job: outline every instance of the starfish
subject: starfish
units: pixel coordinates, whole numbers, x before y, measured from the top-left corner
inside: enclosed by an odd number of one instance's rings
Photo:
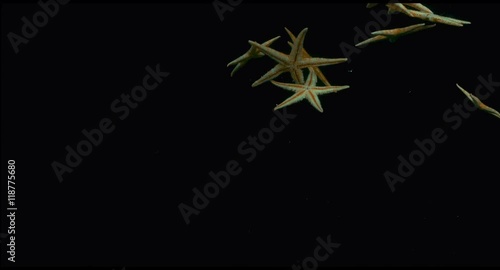
[[[327,86],[331,86],[331,85],[328,81],[325,76],[317,66],[313,67],[312,68],[321,81]],[[293,42],[297,39],[296,38],[290,30],[285,27],[285,29],[288,34]],[[302,50],[304,59],[305,58],[312,58],[310,54],[303,48]],[[293,43],[289,42],[288,43],[293,49]]]
[[[391,14],[398,12],[405,14],[411,17],[418,18],[427,21],[435,23],[440,23],[455,26],[461,27],[465,24],[471,24],[470,22],[451,18],[438,15],[434,14],[429,8],[420,3],[387,3],[388,13]],[[377,5],[377,3],[368,3],[366,7],[371,8]],[[409,9],[405,7],[411,8]]]
[[[229,63],[228,63],[227,67],[231,66],[232,65],[236,65],[232,71],[231,73],[231,77],[233,76],[235,72],[242,68],[248,61],[255,58],[259,58],[264,56],[264,54],[258,50],[255,46],[251,46],[251,48],[246,52],[242,55]],[[268,47],[275,41],[281,37],[279,36],[276,37],[267,41],[262,44],[267,47]]]
[[[317,76],[312,68],[308,68],[309,70],[309,74],[304,84],[294,84],[277,82],[273,80],[271,82],[275,85],[281,88],[295,92],[295,94],[290,97],[280,104],[273,109],[276,110],[295,103],[300,101],[306,98],[314,108],[323,113],[323,109],[319,100],[318,95],[330,93],[335,92],[349,88],[349,85],[341,86],[316,86],[317,80]]]
[[[420,23],[422,24],[417,24],[406,27],[393,29],[376,31],[371,33],[371,34],[376,36],[370,38],[355,45],[356,46],[361,46],[378,41],[388,39],[392,41],[396,39],[401,36],[407,35],[413,33],[430,28],[434,27],[435,25],[436,24],[428,25],[424,24],[426,23]]]
[[[500,113],[494,109],[484,104],[480,99],[468,92],[457,84],[455,85],[466,95],[468,99],[472,101],[474,105],[476,105],[479,109],[487,112],[498,118],[500,118]]]
[[[299,34],[293,43],[291,51],[289,55],[283,53],[255,42],[253,41],[249,41],[250,44],[258,48],[262,52],[267,55],[278,63],[277,65],[252,84],[252,88],[273,79],[285,72],[290,72],[295,83],[304,84],[304,76],[302,70],[304,68],[322,66],[336,64],[345,62],[349,59],[345,58],[332,59],[326,58],[314,58],[316,57],[306,58],[303,57],[303,46],[305,35],[308,29],[309,28],[304,28]]]

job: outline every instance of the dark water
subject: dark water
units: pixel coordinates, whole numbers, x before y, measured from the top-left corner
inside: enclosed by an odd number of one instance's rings
[[[16,160],[16,264],[7,261],[6,239],[2,239],[2,265],[72,265],[117,267],[148,266],[291,266],[306,261],[310,267],[319,238],[341,244],[330,254],[323,248],[319,254],[328,256],[319,266],[448,265],[499,265],[499,158],[500,119],[481,111],[459,111],[466,97],[455,87],[456,82],[472,93],[485,80],[492,79],[490,90],[483,86],[480,91],[490,95],[483,103],[500,110],[498,18],[499,4],[427,4],[435,13],[473,22],[460,28],[442,25],[393,40],[374,43],[347,56],[342,49],[352,48],[356,36],[366,32],[365,26],[376,20],[364,4],[255,4],[243,2],[224,13],[222,22],[212,3],[170,4],[86,4],[69,2],[15,53],[7,33],[21,34],[23,15],[30,19],[41,9],[37,4],[2,5],[2,159],[5,180],[8,160]],[[351,62],[320,68],[333,85],[350,85],[349,90],[319,96],[324,112],[317,112],[305,99],[275,114],[273,108],[293,94],[268,82],[252,89],[251,84],[276,65],[269,57],[252,60],[231,78],[228,63],[249,49],[248,40],[262,42],[281,35],[271,47],[288,54],[290,50],[285,26],[296,35],[305,27],[309,28],[303,46],[314,57],[336,58],[349,57]],[[213,195],[206,207],[189,216],[188,226],[178,206],[193,207],[194,188],[203,191],[206,184]],[[411,160],[420,165],[406,169],[405,181],[394,184],[393,193],[386,178],[396,181],[400,159]],[[407,26],[421,21],[394,13],[384,29]],[[2,190],[2,233],[7,233],[7,191]],[[133,89],[157,68],[166,73],[146,80],[153,90]],[[66,162],[67,148],[78,149],[88,156],[71,159],[74,169]],[[59,180],[53,167],[56,163],[74,171],[62,173]],[[231,179],[216,187],[210,173]],[[95,137],[91,151],[85,141],[84,129]],[[290,74],[282,74],[276,81],[291,82]]]

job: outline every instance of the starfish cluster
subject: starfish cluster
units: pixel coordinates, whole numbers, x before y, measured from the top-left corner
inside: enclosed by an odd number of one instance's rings
[[[292,32],[284,28],[292,41],[287,42],[291,48],[290,54],[282,53],[270,47],[280,36],[275,37],[261,44],[249,39],[250,49],[241,56],[230,62],[227,66],[235,66],[231,73],[231,77],[252,59],[267,56],[277,62],[275,66],[251,85],[255,87],[269,81],[276,86],[295,93],[275,107],[274,111],[306,99],[317,111],[324,112],[318,96],[323,94],[334,93],[349,88],[349,85],[337,86],[332,86],[321,71],[319,67],[347,62],[348,58],[324,58],[312,57],[304,48],[304,41],[308,28],[303,29],[296,38]],[[397,12],[429,22],[445,24],[460,27],[471,22],[442,16],[434,14],[430,9],[419,3],[387,3],[388,13],[392,14]],[[419,23],[405,27],[372,32],[373,37],[355,45],[360,46],[386,39],[393,40],[398,37],[434,27],[436,24]],[[487,106],[478,98],[465,90],[457,84],[458,88],[480,109],[500,119],[500,113],[492,108]],[[277,82],[273,80],[284,73],[290,73],[294,83]],[[377,3],[368,3],[367,8],[373,8]],[[307,78],[304,79],[304,69],[308,70]],[[318,86],[318,77],[324,86]]]
[[[470,24],[470,22],[442,16],[434,14],[430,9],[420,3],[387,3],[386,5],[389,14],[400,13],[404,14],[410,17],[420,19],[424,21],[433,23],[435,24],[428,24],[424,23],[416,24],[406,27],[384,30],[376,31],[371,33],[373,37],[359,43],[355,46],[363,46],[375,42],[388,39],[390,40],[394,40],[398,37],[413,33],[430,28],[434,27],[437,23],[460,27],[466,24]],[[371,8],[377,5],[377,3],[368,3],[366,8]]]
[[[303,29],[296,38],[286,27],[285,29],[292,41],[287,43],[291,46],[291,50],[289,54],[282,53],[270,47],[274,41],[281,37],[278,36],[261,44],[254,41],[249,41],[250,49],[242,55],[229,63],[227,66],[236,65],[230,75],[233,76],[236,71],[240,69],[251,59],[267,56],[277,62],[275,66],[252,84],[252,88],[269,81],[276,86],[295,93],[273,109],[276,110],[295,103],[305,99],[309,101],[311,105],[319,111],[323,113],[323,109],[319,100],[318,95],[337,92],[349,88],[349,85],[341,86],[332,86],[318,67],[346,62],[348,58],[324,58],[312,57],[304,48],[303,44],[308,28]],[[279,82],[272,80],[284,73],[290,73],[294,83],[287,83]],[[318,77],[325,86],[317,86],[317,81]],[[303,69],[308,69],[308,75],[305,80]]]

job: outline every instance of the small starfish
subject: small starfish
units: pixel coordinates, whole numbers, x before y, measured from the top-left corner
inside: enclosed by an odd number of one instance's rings
[[[368,39],[359,43],[355,44],[356,47],[364,46],[365,45],[379,41],[388,39],[388,37],[387,36],[379,35],[377,36],[375,36]]]
[[[306,32],[307,32],[308,28],[304,28],[299,34],[295,40],[289,56],[283,53],[268,47],[262,45],[253,41],[249,41],[250,44],[257,47],[262,52],[267,55],[278,63],[277,65],[252,84],[252,88],[273,79],[285,72],[290,72],[295,83],[304,84],[304,76],[302,70],[304,68],[322,66],[342,63],[347,61],[347,58],[330,59],[328,58],[303,58],[303,44]]]
[[[372,37],[355,45],[356,46],[361,46],[376,42],[377,41],[386,40],[384,39],[394,40],[401,36],[407,35],[413,33],[430,28],[431,28],[437,25],[433,24],[431,25],[427,25],[424,23],[420,23],[422,24],[417,24],[406,27],[384,30],[377,31],[370,33],[375,36],[373,37]]]
[[[300,101],[306,98],[314,108],[323,113],[323,109],[319,100],[318,95],[330,93],[335,92],[349,88],[349,85],[343,86],[316,86],[317,80],[317,76],[313,69],[309,67],[309,74],[306,80],[305,84],[294,84],[277,82],[273,80],[272,83],[277,86],[281,88],[295,92],[295,94],[290,97],[280,104],[273,109],[276,110],[295,103]]]
[[[232,65],[236,65],[232,71],[231,73],[231,77],[233,76],[235,72],[242,68],[248,61],[255,58],[259,58],[264,56],[264,54],[258,50],[255,46],[251,46],[251,48],[246,52],[242,55],[229,63],[227,66],[228,67]],[[276,37],[267,41],[262,44],[267,47],[268,47],[275,41],[281,37],[279,36]]]
[[[325,76],[318,67],[313,67],[313,69],[316,74],[323,83],[327,86],[331,86],[331,85],[328,81]],[[293,42],[294,42],[296,38],[293,34],[292,32],[285,27],[285,29],[288,34]],[[303,48],[302,50],[304,59],[305,58],[312,58],[310,54]],[[288,44],[292,47],[293,47],[293,43],[288,42]]]
[[[500,113],[494,109],[484,104],[480,99],[468,92],[457,84],[456,85],[473,103],[475,105],[481,110],[485,111],[489,113],[498,118],[500,118]]]

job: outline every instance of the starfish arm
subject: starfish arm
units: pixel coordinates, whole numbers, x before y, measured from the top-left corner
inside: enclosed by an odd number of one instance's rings
[[[496,110],[483,104],[485,107],[480,110],[482,110],[498,118],[500,118],[500,112],[499,112]]]
[[[448,17],[440,16],[440,17],[445,19],[449,21],[455,22],[461,24],[471,24],[471,22],[469,21],[461,20]]]
[[[426,25],[419,27],[416,28],[412,30],[405,34],[409,34],[417,32],[431,28],[432,28],[436,26],[436,24],[426,24]]]
[[[327,79],[326,78],[326,77],[319,68],[320,67],[312,67],[313,71],[315,72],[317,76],[323,84],[327,86],[331,86],[331,85]]]
[[[285,26],[285,30],[289,36],[292,41],[293,42],[294,42],[296,38],[294,34],[287,28]],[[292,47],[294,46],[292,45],[291,45]],[[290,42],[289,43],[290,45]]]
[[[442,16],[441,16],[434,14],[424,13],[419,11],[415,11],[411,10],[410,12],[414,15],[414,17],[427,21],[437,23],[445,24],[453,26],[462,27],[464,23],[465,24],[470,24],[470,22],[466,21],[459,20]]]
[[[228,67],[232,65],[235,65],[241,62],[247,62],[250,57],[250,53],[249,55],[250,50],[248,51],[244,54],[235,59],[227,64],[227,68]]]
[[[285,29],[292,41],[287,43],[293,48],[294,44],[292,42],[294,42],[295,42],[296,38],[292,32],[288,29],[285,26]],[[309,58],[311,57],[309,53],[303,48],[302,50],[303,54],[303,57]]]
[[[413,17],[413,15],[403,4],[399,3],[387,3],[386,6],[387,6],[389,11],[387,12],[390,14],[392,14],[396,12],[400,12],[405,14],[411,17]]]
[[[483,110],[491,113],[491,111],[495,111],[492,108],[484,104],[480,99],[473,95],[474,94],[469,93],[470,97],[473,101],[474,104],[481,110]]]
[[[252,58],[255,58],[264,56],[264,54],[260,53],[256,48],[255,46],[251,46],[251,47],[249,50],[239,57],[227,64],[227,67],[240,63],[247,62]]]
[[[492,108],[490,112],[489,110],[489,113],[498,118],[500,118],[500,112],[497,111],[493,109]]]
[[[250,59],[255,58],[263,57],[265,55],[264,54],[257,50],[258,49],[254,46],[250,46],[252,47],[245,53],[241,56],[230,62],[227,66],[228,67],[232,65],[236,65],[234,69],[232,70],[231,75],[232,77],[235,73],[235,72],[242,68]],[[268,47],[269,46],[275,41],[281,37],[279,36],[276,37],[267,41],[263,43],[263,45]]]
[[[313,67],[314,72],[316,73],[318,78],[327,86],[329,86],[331,85],[327,79],[326,78],[326,77],[318,67]],[[311,57],[304,48],[303,51],[303,57],[306,58],[311,58]],[[287,43],[291,46],[293,46],[294,45],[290,42]],[[293,35],[290,31],[289,35],[293,36]],[[288,32],[289,30],[285,28]],[[294,39],[295,37],[291,38]]]
[[[277,77],[288,69],[284,66],[280,64],[277,64],[277,65],[265,74],[259,79],[252,84],[252,87],[255,87],[263,83],[273,79]]]
[[[439,19],[460,24],[471,24],[471,22],[463,20],[461,20],[453,18],[443,16],[434,14],[430,14],[430,17],[435,17]]]
[[[265,56],[265,54],[261,52],[254,46],[252,46],[253,51],[252,52],[254,56],[253,58],[261,57]],[[275,41],[281,37],[279,36],[276,37],[271,39],[261,44],[267,47],[270,47],[274,42]]]
[[[280,36],[277,36],[263,43],[264,46],[268,47],[274,43],[274,42],[280,38]]]
[[[331,85],[327,79],[326,78],[326,77],[318,67],[313,67],[313,71],[315,72],[317,76],[326,86],[330,86]],[[289,29],[285,27],[285,29],[289,36],[292,41],[292,42],[295,41],[296,37],[295,36]],[[311,58],[311,56],[304,48],[303,51],[303,58]],[[287,43],[293,48],[293,43],[290,42]]]
[[[463,24],[454,20],[451,20],[448,18],[437,15],[432,15],[434,16],[426,16],[426,19],[428,19],[428,21],[433,22],[459,27],[463,27]]]
[[[288,63],[289,62],[289,58],[287,55],[280,52],[269,47],[264,46],[258,43],[253,41],[249,41],[250,45],[252,45],[256,47],[263,53],[279,63],[284,64]]]
[[[366,45],[379,41],[384,40],[388,38],[387,36],[379,35],[380,36],[375,36],[370,38],[366,40],[356,44],[355,46],[358,47]]]
[[[295,92],[298,92],[306,90],[304,85],[293,83],[287,83],[279,82],[272,80],[271,82],[276,86],[277,86],[283,89]]]
[[[243,67],[248,61],[247,59],[247,61],[243,61],[239,63],[235,66],[231,72],[230,76],[233,77],[235,73]]]
[[[303,50],[303,57],[306,58],[311,58],[310,54],[304,49]],[[288,42],[289,46],[292,47],[293,47],[293,43],[289,41]]]
[[[332,65],[346,62],[349,59],[345,58],[307,58],[302,60],[297,63],[297,67],[302,68],[324,66],[328,65]]]
[[[464,93],[465,96],[474,103],[475,103],[474,99],[470,96],[473,94],[471,94],[459,85],[457,83],[456,85],[462,93]]]
[[[425,25],[425,23],[420,23],[422,24],[417,24],[406,27],[391,29],[385,30],[381,30],[370,33],[373,35],[393,36],[398,36],[414,30]]]
[[[306,82],[305,81],[304,86],[308,88],[316,86],[317,82],[317,76],[313,69],[314,68],[309,67],[308,69],[309,73]]]
[[[307,91],[307,93],[306,97],[310,104],[316,109],[320,112],[323,112],[323,107],[322,109],[321,103],[318,97],[315,93],[311,91]]]
[[[457,84],[456,85],[467,97],[468,98],[481,110],[485,111],[490,114],[491,114],[496,117],[500,118],[500,113],[496,110],[484,104],[480,99],[468,92]]]
[[[479,109],[488,113],[499,118],[500,118],[500,113],[496,110],[484,104],[480,99],[475,96],[471,94],[470,93],[471,98],[475,101],[474,102]]]
[[[275,107],[274,110],[277,110],[290,105],[298,102],[304,99],[306,91],[304,90],[303,90],[296,93],[284,101],[280,104]]]
[[[289,71],[291,75],[294,82],[298,84],[303,85],[304,83],[304,76],[302,70],[298,68],[289,68]]]
[[[298,91],[307,90],[308,87],[312,85],[316,85],[317,78],[316,77],[315,73],[311,71],[309,67],[310,72],[308,76],[307,81],[304,82],[303,75],[302,71],[299,69],[295,69],[291,71],[292,75],[295,74],[294,71],[300,72],[301,81],[299,82],[298,80],[294,79],[295,83],[284,83],[273,81],[271,82],[275,85],[284,89],[297,92]],[[295,75],[298,76],[300,75]]]
[[[403,5],[410,7],[415,9],[426,13],[432,13],[430,14],[434,13],[428,8],[422,4],[420,3],[403,3]]]
[[[303,45],[306,33],[307,33],[308,29],[309,28],[304,28],[299,34],[295,40],[294,40],[292,48],[289,56],[289,60],[291,64],[299,62],[303,57],[302,58],[303,50]]]
[[[321,95],[331,93],[336,93],[339,91],[344,90],[350,88],[350,86],[349,85],[345,85],[343,86],[321,86],[311,87],[310,90],[311,91],[315,93],[317,95]]]

